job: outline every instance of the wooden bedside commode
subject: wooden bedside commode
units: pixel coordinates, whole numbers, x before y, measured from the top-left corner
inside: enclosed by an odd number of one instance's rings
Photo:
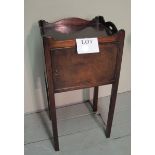
[[[50,118],[52,122],[54,145],[55,150],[59,151],[59,145],[56,114],[55,97],[55,93],[59,93],[74,90],[86,88],[94,87],[94,92],[93,103],[92,107],[94,112],[97,111],[98,93],[99,86],[110,84],[112,84],[110,103],[107,123],[106,130],[106,138],[110,137],[111,130],[114,112],[117,94],[120,72],[124,42],[125,32],[124,30],[117,30],[116,26],[111,22],[106,22],[102,16],[98,16],[91,20],[86,20],[78,18],[69,18],[60,20],[53,23],[46,22],[45,20],[40,20],[39,23],[40,28],[43,41],[45,61],[45,71],[46,87],[48,99]],[[77,51],[76,39],[78,38],[97,38],[99,47],[99,53],[94,53],[78,54]]]

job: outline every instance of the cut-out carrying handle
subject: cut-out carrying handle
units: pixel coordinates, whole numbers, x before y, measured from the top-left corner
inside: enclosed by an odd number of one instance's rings
[[[106,32],[110,35],[114,34],[118,32],[118,30],[114,23],[110,22],[112,21],[105,22],[104,17],[102,16],[96,16],[93,20],[97,22],[95,23],[102,24],[104,27],[105,25],[105,28]]]

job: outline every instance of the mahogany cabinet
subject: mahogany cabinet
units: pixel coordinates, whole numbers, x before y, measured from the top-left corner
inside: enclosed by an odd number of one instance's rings
[[[92,107],[94,112],[97,111],[98,94],[99,86],[110,84],[112,84],[110,103],[107,124],[105,132],[107,138],[110,137],[111,130],[114,112],[117,94],[121,65],[123,50],[125,31],[123,30],[118,30],[115,25],[111,22],[106,22],[102,16],[98,16],[91,20],[86,20],[78,18],[69,18],[60,20],[53,23],[46,22],[45,20],[40,20],[39,23],[41,33],[43,41],[45,61],[45,78],[49,109],[50,118],[52,122],[53,133],[54,147],[57,152],[59,149],[59,144],[58,135],[56,114],[55,97],[55,93],[60,93],[62,92],[80,89],[94,87],[94,94]],[[94,37],[98,38],[99,49],[99,53],[81,54],[77,54],[76,42],[76,38],[91,38]]]

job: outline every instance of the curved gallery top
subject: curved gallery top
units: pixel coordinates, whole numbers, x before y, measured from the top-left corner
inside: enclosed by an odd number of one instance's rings
[[[40,28],[42,36],[44,37],[51,38],[54,40],[64,40],[80,38],[88,38],[99,37],[103,37],[110,36],[118,32],[118,31],[115,25],[111,22],[105,22],[104,18],[102,16],[98,16],[91,20],[87,20],[73,17],[74,18],[68,18],[64,19],[51,23],[44,20],[40,20],[39,23]]]

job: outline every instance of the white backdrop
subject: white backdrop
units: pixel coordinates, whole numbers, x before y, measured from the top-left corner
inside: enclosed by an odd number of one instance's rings
[[[44,63],[42,42],[38,25],[38,20],[43,19],[47,20],[52,22],[62,18],[71,17],[79,17],[89,19],[91,19],[98,15],[104,16],[105,20],[109,20],[114,22],[118,28],[123,28],[126,32],[125,44],[121,71],[119,87],[119,92],[123,92],[131,90],[130,84],[131,68],[130,62],[131,60],[131,42],[130,9],[130,0],[116,0],[118,1],[110,0],[106,1],[102,0],[77,0],[73,2],[73,0],[64,0],[66,1],[58,0],[25,0],[25,33],[24,37],[25,49],[24,63],[25,67],[25,75],[25,88],[24,92],[25,112],[32,112],[37,111],[43,109],[47,106],[46,100],[44,78],[43,72],[44,68]],[[79,102],[83,100],[88,98],[89,94],[88,90],[80,90],[76,91],[68,92],[66,93],[56,94],[56,106],[60,106],[73,103]],[[103,86],[105,87],[100,87],[99,96],[100,97],[106,96],[110,94],[110,90],[111,86]],[[89,91],[92,97],[92,90]]]

